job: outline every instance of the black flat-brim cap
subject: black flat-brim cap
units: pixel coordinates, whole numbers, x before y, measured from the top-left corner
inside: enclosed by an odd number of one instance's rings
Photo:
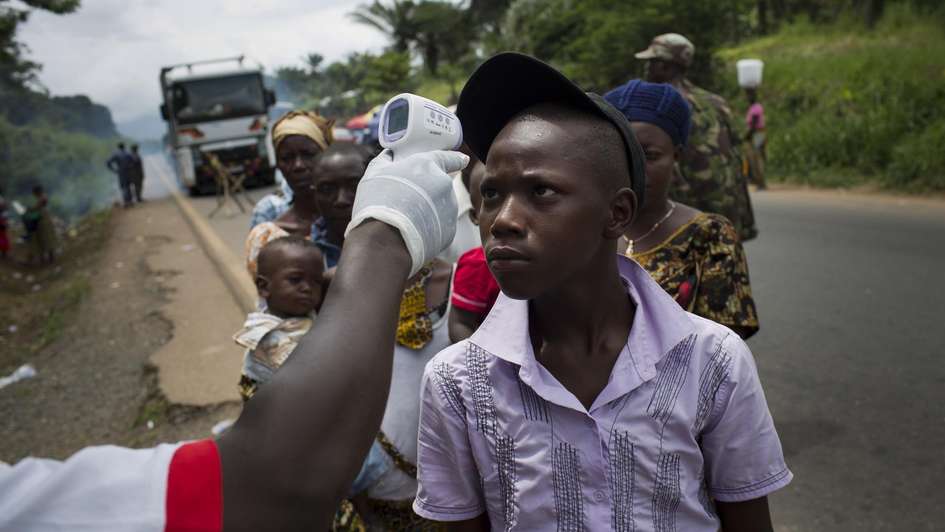
[[[645,161],[643,152],[625,116],[597,94],[586,92],[553,67],[528,55],[511,52],[504,52],[489,58],[471,76],[462,90],[457,107],[457,113],[463,128],[464,141],[481,161],[485,162],[494,139],[511,119],[533,105],[549,102],[558,103],[601,117],[614,125],[622,138],[627,156],[630,185],[636,195],[639,209],[643,205],[645,184]]]

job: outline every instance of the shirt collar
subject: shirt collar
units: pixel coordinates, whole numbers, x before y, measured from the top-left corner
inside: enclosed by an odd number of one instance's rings
[[[314,222],[311,229],[311,236],[314,243],[333,249],[341,250],[341,248],[332,243],[327,240],[327,221],[322,217],[318,217]]]
[[[591,411],[625,394],[656,375],[655,365],[681,341],[695,331],[695,325],[684,310],[659,286],[641,266],[631,259],[617,255],[619,272],[628,295],[636,305],[634,320],[629,333],[626,346],[618,357],[608,383],[595,401]],[[568,407],[584,411],[579,401],[536,361],[529,335],[527,300],[513,300],[501,293],[491,311],[477,331],[470,337],[469,341],[495,356],[520,367],[519,377],[545,399]]]
[[[327,223],[323,217],[319,217],[314,222],[311,229],[311,238],[314,244],[320,248],[323,254],[326,268],[330,268],[336,266],[341,254],[341,247],[335,245],[327,240]]]

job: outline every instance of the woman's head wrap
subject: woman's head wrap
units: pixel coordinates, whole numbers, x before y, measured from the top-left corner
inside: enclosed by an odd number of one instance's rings
[[[291,135],[300,135],[311,139],[324,152],[333,141],[332,127],[334,123],[334,119],[328,119],[314,112],[304,111],[290,111],[274,123],[271,133],[274,148],[277,149],[282,140]]]
[[[665,131],[672,140],[675,146],[682,146],[686,144],[689,135],[691,111],[689,105],[680,93],[670,85],[653,83],[635,79],[606,93],[604,98],[622,112],[630,122],[644,122],[653,124]]]

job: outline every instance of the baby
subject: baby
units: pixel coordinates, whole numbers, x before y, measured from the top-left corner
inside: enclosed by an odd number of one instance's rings
[[[249,314],[242,329],[233,336],[236,343],[246,348],[239,388],[244,401],[249,400],[255,393],[259,386],[269,381],[275,372],[289,357],[300,340],[311,328],[316,310],[320,307],[323,297],[322,279],[324,268],[324,260],[320,250],[313,242],[297,236],[288,236],[268,242],[259,252],[255,282],[259,297],[266,302],[266,308]]]

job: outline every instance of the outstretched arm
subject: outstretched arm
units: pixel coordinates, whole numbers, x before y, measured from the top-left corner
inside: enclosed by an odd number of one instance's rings
[[[83,522],[90,528],[114,528],[116,522],[135,528],[175,530],[218,530],[221,519],[225,530],[310,530],[325,527],[339,500],[350,485],[380,425],[389,387],[397,309],[406,277],[441,251],[454,237],[457,208],[448,173],[461,170],[468,159],[459,153],[427,152],[394,163],[389,153],[374,160],[363,177],[353,211],[361,217],[351,227],[335,278],[315,325],[304,337],[281,372],[247,404],[240,419],[217,443],[210,440],[135,450],[106,446],[83,449],[64,462],[26,459],[11,467],[0,463],[0,493],[10,492],[16,495],[0,499],[0,530],[28,528],[34,524]]]
[[[379,426],[389,388],[398,305],[412,261],[397,230],[379,222],[369,222],[352,231],[346,241],[338,269],[317,320],[284,367],[246,406],[237,424],[218,441],[223,473],[224,530],[323,528],[353,480]]]
[[[311,530],[325,527],[355,477],[380,424],[389,390],[398,308],[404,284],[410,274],[441,251],[453,238],[457,210],[448,173],[461,170],[468,159],[459,153],[435,152],[414,155],[395,163],[387,151],[370,164],[359,186],[349,230],[337,269],[315,324],[280,371],[246,406],[240,420],[218,441],[223,483],[223,522],[225,530]]]

